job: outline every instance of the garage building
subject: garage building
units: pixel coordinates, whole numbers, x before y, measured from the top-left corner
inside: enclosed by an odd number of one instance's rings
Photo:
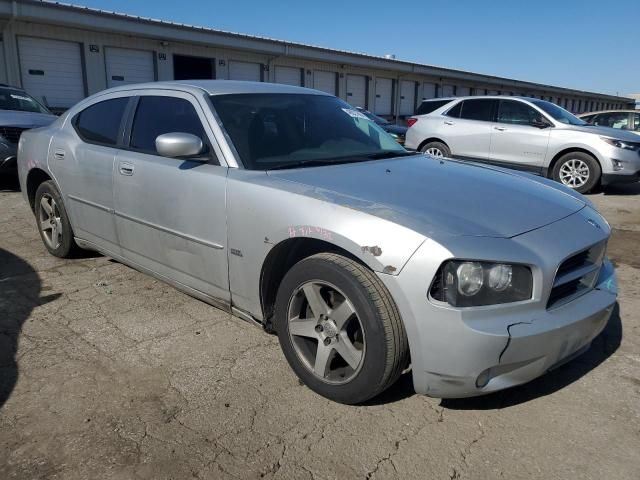
[[[593,110],[630,108],[634,103],[633,99],[576,90],[402,61],[398,60],[234,33],[53,2],[0,0],[0,83],[21,86],[55,110],[65,110],[84,97],[109,87],[158,80],[189,79],[229,79],[274,82],[315,88],[338,96],[355,106],[360,106],[386,117],[405,117],[413,114],[421,99],[465,95],[524,95],[552,101],[576,113]]]

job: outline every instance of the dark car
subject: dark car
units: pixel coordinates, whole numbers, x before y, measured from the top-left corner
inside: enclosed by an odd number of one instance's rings
[[[365,109],[361,107],[356,107],[356,109],[365,115],[369,119],[374,122],[394,137],[399,144],[404,145],[405,137],[407,131],[407,127],[402,126],[394,124],[383,118],[372,113]]]
[[[15,171],[16,167],[16,154],[18,142],[22,132],[29,129],[48,125],[57,118],[45,107],[23,90],[18,88],[0,84],[0,172]]]

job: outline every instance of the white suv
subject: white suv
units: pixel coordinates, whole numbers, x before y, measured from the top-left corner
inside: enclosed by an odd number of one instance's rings
[[[552,178],[581,193],[586,193],[600,183],[604,185],[620,182],[634,182],[640,180],[640,143],[637,136],[629,132],[603,127],[592,126],[558,106],[543,100],[518,97],[464,97],[453,99],[428,114],[412,116],[409,120],[405,146],[410,149],[420,150],[433,156],[442,156],[491,163],[511,168],[531,171]]]

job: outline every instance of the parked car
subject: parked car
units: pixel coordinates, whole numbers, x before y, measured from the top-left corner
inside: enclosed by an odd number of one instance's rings
[[[393,137],[399,144],[403,145],[405,141],[405,137],[407,129],[407,127],[395,124],[377,115],[376,115],[361,107],[356,107],[356,111],[357,110],[365,115],[369,119],[374,122]]]
[[[590,192],[596,185],[638,181],[640,177],[640,143],[634,134],[624,131],[592,126],[553,103],[533,98],[488,96],[484,97],[464,97],[452,100],[428,114],[411,117],[408,122],[408,129],[405,147],[422,151],[434,156],[443,156],[496,164],[516,169],[531,171],[553,179],[581,193]]]
[[[276,332],[285,357],[300,379],[317,393],[339,402],[358,403],[380,394],[411,365],[415,391],[438,397],[476,396],[527,382],[586,349],[608,322],[616,301],[615,271],[604,255],[611,228],[587,199],[559,184],[515,172],[451,160],[427,161],[423,154],[406,151],[383,130],[341,100],[325,93],[293,86],[233,81],[191,81],[131,85],[103,91],[80,102],[47,128],[25,132],[20,140],[18,160],[20,182],[45,246],[52,255],[66,257],[79,247],[95,250],[170,283],[189,294]]]
[[[578,115],[578,117],[592,125],[607,127],[630,131],[640,135],[640,111],[636,110],[608,110],[604,111],[585,113]]]
[[[16,152],[19,138],[22,132],[28,129],[47,125],[57,118],[53,115],[42,105],[21,89],[0,84],[0,172],[16,171]]]

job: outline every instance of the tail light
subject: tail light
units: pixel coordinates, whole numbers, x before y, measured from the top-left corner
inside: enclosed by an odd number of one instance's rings
[[[412,117],[407,120],[407,127],[409,128],[413,126],[418,120],[419,119],[415,118]]]

